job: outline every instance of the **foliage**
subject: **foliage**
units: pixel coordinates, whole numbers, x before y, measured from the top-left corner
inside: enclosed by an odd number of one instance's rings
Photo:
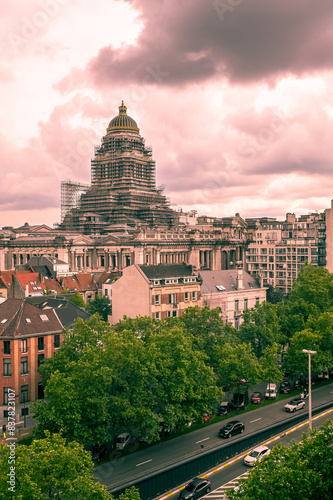
[[[63,500],[87,499],[94,500],[113,499],[104,486],[97,483],[93,475],[94,466],[89,453],[83,450],[82,446],[75,442],[66,444],[66,440],[58,434],[47,433],[45,438],[38,440],[34,440],[30,446],[20,445],[15,447],[15,492],[8,491],[9,455],[10,451],[9,447],[3,444],[0,445],[0,499],[35,500],[49,498]]]
[[[333,449],[330,445],[333,439],[333,423],[328,419],[319,429],[314,429],[310,434],[310,438],[304,433],[300,442],[292,442],[291,447],[286,447],[281,444],[275,446],[269,456],[256,466],[250,473],[246,480],[241,480],[237,491],[228,491],[228,499],[257,500],[281,499],[286,500],[300,500],[316,498],[323,500],[331,500],[333,496]]]
[[[108,321],[108,316],[112,314],[112,309],[110,301],[108,297],[104,295],[96,295],[94,299],[89,301],[86,307],[87,311],[92,314],[98,313],[104,321]]]
[[[133,436],[144,436],[148,442],[158,439],[161,421],[168,425],[181,425],[190,419],[199,418],[203,412],[209,411],[221,397],[222,393],[216,384],[216,378],[211,368],[206,365],[207,356],[193,346],[193,339],[176,324],[171,328],[162,323],[158,326],[150,318],[133,321],[124,320],[117,332],[97,316],[93,316],[88,323],[78,319],[72,331],[65,332],[63,344],[53,358],[46,360],[40,370],[45,388],[46,399],[37,401],[33,408],[38,424],[35,435],[41,438],[45,429],[55,432],[62,430],[64,437],[89,446],[113,440],[120,432],[128,431]],[[145,324],[150,328],[150,335],[138,335],[138,328]],[[124,325],[132,326],[132,330],[125,330]]]
[[[276,304],[281,302],[285,299],[285,295],[283,291],[279,288],[275,288],[271,285],[265,285],[267,286],[266,297],[266,301],[269,303]]]
[[[277,308],[275,305],[264,302],[262,303],[257,303],[254,308],[244,311],[243,315],[244,321],[240,327],[239,336],[243,342],[250,342],[255,353],[258,359],[262,356],[265,349],[270,346],[276,343],[280,344],[284,342],[285,338],[281,331],[277,312]]]
[[[265,348],[261,357],[259,361],[259,375],[261,380],[272,382],[276,383],[281,381],[283,377],[282,371],[278,365],[280,358],[280,353],[281,347],[276,343],[272,344],[272,345]]]
[[[333,276],[326,269],[308,264],[303,268],[302,268],[296,280],[294,281],[292,289],[287,299],[293,302],[300,300],[304,301],[305,303],[314,305],[321,312],[327,311],[333,304]]]
[[[234,393],[243,393],[247,388],[255,386],[259,382],[258,364],[250,344],[243,343],[235,346],[227,343],[218,348],[218,353],[217,376],[218,374],[220,384],[232,389]],[[247,384],[244,384],[244,380],[246,380]]]
[[[78,291],[73,298],[73,296],[71,296],[67,297],[70,302],[71,300],[71,302],[79,307],[84,308],[86,308],[86,305],[82,296]]]

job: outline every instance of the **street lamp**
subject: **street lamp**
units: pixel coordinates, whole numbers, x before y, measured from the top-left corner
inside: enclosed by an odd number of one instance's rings
[[[309,366],[308,370],[309,374],[308,373],[309,383],[309,429],[312,430],[312,408],[311,389],[311,355],[316,355],[318,351],[314,351],[303,349],[302,352],[308,354]]]

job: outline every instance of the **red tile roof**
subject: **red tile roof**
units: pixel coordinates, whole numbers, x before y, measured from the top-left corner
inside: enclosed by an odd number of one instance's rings
[[[43,290],[45,290],[45,285],[40,282],[38,273],[34,273],[27,271],[17,271],[16,273],[16,277],[23,290],[25,291],[28,285],[28,289],[29,293],[35,293],[39,292],[42,293]]]
[[[44,278],[44,284],[46,289],[50,291],[54,291],[58,293],[62,293],[63,290],[58,281],[54,278]]]
[[[97,285],[91,274],[87,273],[78,273],[80,274],[76,274],[76,278],[79,283],[80,283],[82,290],[97,290]]]
[[[66,276],[62,278],[61,285],[63,289],[67,289],[73,291],[83,291],[82,287],[81,286],[74,275],[72,276]]]
[[[41,310],[24,299],[11,298],[0,304],[0,336],[5,337],[15,337],[23,335],[34,335],[39,334],[43,335],[49,333],[61,333],[63,328],[54,310],[52,309]]]
[[[12,278],[13,274],[16,274],[16,272],[12,270],[8,271],[1,271],[1,277],[3,281],[7,288],[12,282]]]

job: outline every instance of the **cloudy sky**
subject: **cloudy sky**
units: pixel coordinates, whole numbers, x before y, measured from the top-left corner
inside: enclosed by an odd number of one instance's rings
[[[1,158],[0,195],[0,226],[45,223],[50,225],[60,220],[60,181],[66,179],[90,183],[90,159],[110,120],[117,114],[121,99],[126,102],[128,114],[136,120],[147,145],[152,145],[157,169],[157,185],[166,185],[165,192],[174,206],[197,210],[202,215],[228,216],[239,212],[242,217],[270,216],[283,219],[287,211],[302,214],[330,207],[333,196],[333,0],[269,0],[84,0],[3,0],[0,5],[0,96],[0,152]]]

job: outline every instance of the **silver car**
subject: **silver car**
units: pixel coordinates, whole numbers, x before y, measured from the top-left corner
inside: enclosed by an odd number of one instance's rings
[[[291,400],[289,403],[284,406],[286,412],[294,412],[298,410],[303,409],[305,406],[305,401],[301,399],[294,399],[296,400]]]

